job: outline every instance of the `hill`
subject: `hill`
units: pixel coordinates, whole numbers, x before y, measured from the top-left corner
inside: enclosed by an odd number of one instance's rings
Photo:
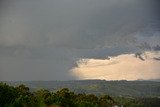
[[[102,95],[107,94],[112,96],[116,96],[135,97],[160,97],[160,82],[156,81],[128,81],[124,80],[120,81],[114,81],[96,80],[77,80],[73,81],[22,81],[12,82],[7,81],[6,83],[10,85],[17,86],[21,84],[23,84],[29,87],[32,91],[43,88],[51,91],[56,91],[60,89],[65,87],[77,93],[84,93],[91,94]]]

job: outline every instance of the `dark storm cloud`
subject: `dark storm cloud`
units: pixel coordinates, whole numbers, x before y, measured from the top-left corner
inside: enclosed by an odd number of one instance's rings
[[[117,55],[123,53],[136,52],[140,50],[137,46],[141,45],[141,41],[146,40],[146,37],[152,37],[156,38],[158,44],[159,36],[159,16],[155,13],[159,9],[156,5],[160,3],[155,0],[141,0],[143,1],[135,0],[98,0],[44,0],[4,0],[1,2],[0,19],[0,59],[1,80],[42,80],[62,79],[66,80],[75,78],[69,76],[68,72],[72,67],[76,66],[75,62],[80,58],[105,58],[109,55]],[[154,40],[149,41],[150,45],[155,45]],[[155,33],[157,34],[155,37]]]
[[[59,46],[77,48],[85,48],[85,49],[98,47],[102,46],[115,44],[116,41],[121,43],[128,42],[132,42],[133,37],[128,37],[128,35],[133,33],[139,30],[144,28],[149,20],[151,13],[147,11],[150,9],[146,6],[148,2],[142,2],[130,0],[124,0],[120,1],[116,0],[106,0],[108,1],[102,0],[97,2],[96,0],[89,1],[83,0],[82,1],[72,0],[48,1],[27,1],[21,0],[23,1],[13,1],[6,6],[3,10],[1,22],[1,45],[27,45],[31,46],[44,45]],[[119,40],[122,37],[127,38],[127,41]]]

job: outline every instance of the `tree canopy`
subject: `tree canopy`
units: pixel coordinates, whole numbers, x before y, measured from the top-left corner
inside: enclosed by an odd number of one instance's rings
[[[5,83],[0,83],[0,107],[114,107],[115,105],[119,107],[122,105],[124,106],[122,107],[149,107],[147,106],[154,107],[158,107],[160,104],[160,99],[158,98],[140,98],[142,99],[132,98],[114,97],[108,96],[110,95],[97,96],[93,94],[79,93],[75,93],[71,91],[67,88],[63,88],[55,92],[52,92],[45,89],[40,89],[32,92],[29,88],[24,85],[23,84],[16,87],[10,86]]]

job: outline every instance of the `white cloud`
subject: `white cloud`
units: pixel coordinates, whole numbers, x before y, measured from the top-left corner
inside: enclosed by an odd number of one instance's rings
[[[145,57],[145,61],[135,57],[135,54],[124,54],[114,57],[109,58],[111,59],[100,60],[102,59],[84,59],[79,61],[78,63],[78,67],[74,68],[71,70],[71,74],[79,78],[80,79],[97,79],[116,80],[120,80],[124,79],[127,80],[146,79],[155,79],[160,78],[160,73],[159,69],[160,65],[160,61],[153,59],[155,58],[159,58],[160,56],[160,52],[146,52],[141,56],[144,57]]]

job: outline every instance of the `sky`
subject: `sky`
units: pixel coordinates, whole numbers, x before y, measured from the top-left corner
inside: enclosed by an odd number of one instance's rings
[[[141,56],[142,59],[135,57],[135,54],[127,54],[119,55],[115,57],[109,57],[109,59],[81,59],[81,61],[79,61],[78,67],[73,69],[71,72],[72,75],[75,76],[79,79],[92,79],[117,80],[146,80],[155,79],[159,79],[160,74],[159,70],[160,62],[159,64],[160,58],[160,52],[144,52]],[[157,58],[159,59],[156,59]]]
[[[158,13],[160,9],[159,7],[160,3],[159,0],[84,0],[12,0],[1,0],[0,3],[0,81],[39,80],[64,80],[87,79],[94,79],[117,80],[125,79],[129,80],[144,79],[160,79],[160,71],[158,70],[160,65],[160,16]]]

